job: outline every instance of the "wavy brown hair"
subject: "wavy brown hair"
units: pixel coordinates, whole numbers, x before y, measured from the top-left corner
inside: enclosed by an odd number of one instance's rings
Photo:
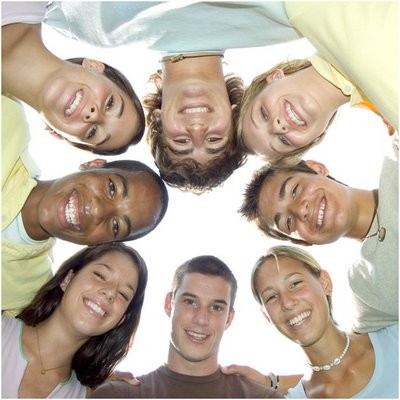
[[[159,170],[161,176],[165,182],[171,186],[186,191],[190,191],[198,194],[212,189],[218,186],[226,180],[234,171],[245,163],[246,159],[246,155],[238,145],[236,134],[231,135],[224,151],[217,157],[203,165],[194,160],[189,158],[178,161],[171,159],[166,142],[163,136],[162,121],[154,110],[161,109],[162,103],[162,72],[160,70],[150,76],[149,82],[153,84],[155,88],[155,92],[147,94],[143,100],[143,105],[147,112],[146,119],[148,127],[147,140],[152,155]],[[239,115],[239,106],[242,100],[244,88],[243,80],[239,77],[229,73],[225,78],[226,87],[231,105],[236,105],[232,112],[232,131],[236,132]]]

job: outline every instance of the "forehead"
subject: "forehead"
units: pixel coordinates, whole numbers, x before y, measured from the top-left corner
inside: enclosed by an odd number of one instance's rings
[[[231,286],[226,280],[219,276],[207,275],[196,273],[188,273],[185,274],[179,287],[176,292],[176,296],[182,295],[184,293],[190,293],[202,299],[214,300],[217,299],[224,299],[229,304]]]

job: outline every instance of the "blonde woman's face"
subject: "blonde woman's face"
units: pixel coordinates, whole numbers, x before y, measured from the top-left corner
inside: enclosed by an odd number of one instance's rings
[[[283,72],[277,74],[271,73],[267,78],[267,86],[252,100],[243,118],[243,139],[246,146],[257,154],[261,155],[270,160],[286,155],[291,154],[295,151],[308,145],[324,133],[332,116],[336,110],[330,110],[325,104],[321,104],[306,81],[297,78],[297,72],[286,76]]]

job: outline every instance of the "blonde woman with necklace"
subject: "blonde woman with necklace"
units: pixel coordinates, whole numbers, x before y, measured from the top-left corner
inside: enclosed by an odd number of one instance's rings
[[[133,249],[121,243],[114,243],[84,248],[64,262],[53,278],[41,288],[31,303],[15,319],[2,314],[2,398],[81,398],[88,397],[89,392],[111,375],[116,364],[124,358],[130,346],[132,338],[138,326],[147,280],[147,267],[141,256]]]
[[[310,369],[310,375],[288,391],[287,398],[398,398],[398,323],[369,333],[348,333],[341,331],[331,315],[332,282],[329,275],[310,254],[296,247],[277,246],[270,249],[267,254],[258,260],[253,270],[251,281],[252,291],[266,318],[285,336],[301,346],[307,357]],[[265,383],[265,377],[253,370],[230,367],[230,373],[240,372]]]

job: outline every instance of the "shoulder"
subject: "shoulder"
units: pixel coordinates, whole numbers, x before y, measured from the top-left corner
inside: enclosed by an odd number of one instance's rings
[[[90,397],[95,398],[119,398],[136,397],[140,396],[135,396],[135,392],[137,395],[140,391],[140,386],[135,386],[128,383],[124,381],[107,381],[101,385],[94,390],[90,395]]]

